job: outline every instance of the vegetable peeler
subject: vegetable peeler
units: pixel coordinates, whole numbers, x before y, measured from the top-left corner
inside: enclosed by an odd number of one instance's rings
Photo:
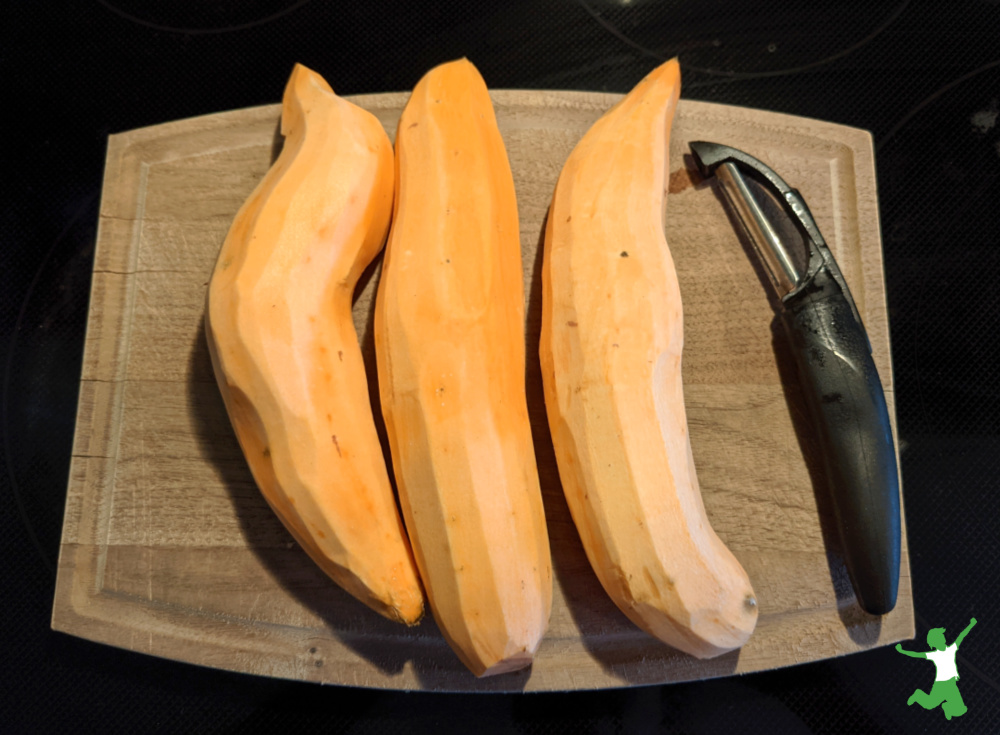
[[[703,178],[718,177],[726,197],[749,234],[780,301],[780,316],[793,351],[801,384],[821,448],[846,567],[860,606],[870,614],[885,614],[895,607],[898,587],[901,540],[898,473],[892,433],[883,389],[872,357],[869,339],[851,293],[802,196],[764,163],[742,151],[712,142],[691,142],[690,147]],[[792,246],[802,249],[767,210],[748,184],[753,181],[770,193],[804,242],[806,253],[796,253]]]

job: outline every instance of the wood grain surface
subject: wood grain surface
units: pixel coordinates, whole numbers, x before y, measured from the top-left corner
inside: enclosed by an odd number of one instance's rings
[[[552,549],[555,580],[552,623],[531,669],[478,681],[457,660],[430,619],[411,629],[382,619],[336,587],[300,550],[261,497],[245,464],[214,381],[202,325],[207,281],[233,216],[280,150],[279,105],[221,113],[113,135],[109,142],[77,421],[52,622],[58,631],[148,654],[241,672],[344,685],[447,691],[573,690],[683,681],[770,669],[861,651],[913,637],[914,623],[905,530],[898,606],[889,616],[872,617],[859,609],[844,568],[817,448],[764,275],[732,222],[715,183],[701,182],[686,151],[688,141],[701,138],[736,146],[764,160],[804,194],[856,298],[894,416],[893,391],[872,143],[866,131],[787,115],[681,100],[672,138],[666,233],[676,263],[685,309],[684,380],[693,450],[710,521],[750,574],[761,607],[758,628],[744,649],[701,662],[640,633],[610,602],[590,569],[561,492],[545,418],[537,353],[540,313],[540,247],[546,210],[562,164],[581,134],[620,96],[591,93],[499,90],[492,93],[514,173],[520,217],[527,309],[528,395]],[[376,261],[359,284],[354,314],[376,401],[371,309],[380,261]],[[379,117],[392,138],[406,93],[352,97]]]

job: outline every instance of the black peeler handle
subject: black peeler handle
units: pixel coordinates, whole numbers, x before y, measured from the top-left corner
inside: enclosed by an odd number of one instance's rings
[[[901,540],[897,464],[886,402],[865,330],[855,317],[855,311],[828,263],[811,270],[805,281],[784,297],[781,316],[794,353],[803,390],[820,441],[837,524],[842,541],[845,564],[861,607],[871,614],[885,614],[895,607],[898,586]]]

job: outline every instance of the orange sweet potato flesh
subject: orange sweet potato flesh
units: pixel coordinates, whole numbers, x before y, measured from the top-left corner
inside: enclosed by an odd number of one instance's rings
[[[424,598],[412,554],[397,508],[371,410],[363,361],[351,315],[352,295],[362,271],[382,249],[390,221],[394,189],[392,144],[375,116],[336,96],[320,75],[296,64],[285,90],[281,125],[285,140],[280,156],[237,215],[220,253],[209,287],[206,330],[216,376],[235,432],[261,492],[296,540],[334,581],[367,605],[391,619],[414,625],[423,616]]]
[[[547,626],[551,608],[551,561],[525,396],[524,298],[517,211],[512,175],[485,83],[471,62],[461,60],[434,67],[416,86],[400,120],[396,144],[397,200],[376,302],[375,335],[381,400],[404,517],[432,611],[445,638],[470,670],[480,677],[528,666]]]
[[[664,234],[664,210],[669,168],[669,136],[680,87],[680,68],[674,59],[654,70],[588,130],[563,166],[548,216],[543,265],[543,307],[540,351],[545,399],[559,470],[568,505],[590,562],[606,591],[623,612],[644,631],[698,658],[714,657],[745,644],[757,621],[756,599],[744,569],[712,529],[703,504],[689,440],[681,376],[683,321],[679,284]]]

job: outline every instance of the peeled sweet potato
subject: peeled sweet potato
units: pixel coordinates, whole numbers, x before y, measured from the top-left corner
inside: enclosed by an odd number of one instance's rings
[[[286,142],[278,159],[239,212],[222,247],[209,286],[206,331],[217,380],[239,442],[261,492],[296,540],[325,572],[350,593],[388,618],[414,625],[422,616],[425,599],[396,503],[370,406],[365,370],[351,314],[352,296],[361,273],[382,249],[390,221],[394,190],[392,146],[379,121],[372,115],[336,95],[319,75],[297,64],[284,92],[281,127]]]
[[[508,160],[485,83],[471,62],[461,60],[435,67],[417,84],[399,122],[396,145],[397,199],[376,302],[375,335],[381,400],[403,514],[432,611],[444,636],[463,662],[479,677],[528,666],[547,627],[551,606],[551,562],[525,394],[524,301],[516,199]]]
[[[683,321],[680,288],[664,232],[670,128],[680,91],[680,68],[675,59],[654,70],[591,127],[574,149],[561,172],[549,212],[544,246],[542,326],[540,352],[546,405],[560,476],[567,502],[592,567],[607,593],[624,613],[644,631],[700,659],[716,656],[745,644],[757,621],[756,599],[743,567],[711,528],[700,493],[688,431],[681,375]]]

